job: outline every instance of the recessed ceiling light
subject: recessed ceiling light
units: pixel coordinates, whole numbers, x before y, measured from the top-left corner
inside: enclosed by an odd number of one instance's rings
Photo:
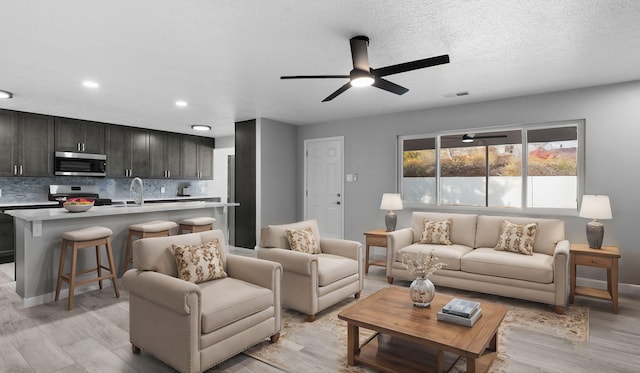
[[[185,101],[179,100],[175,102],[175,105],[179,107],[184,107],[188,106],[188,103]]]
[[[84,87],[94,89],[99,88],[100,85],[96,82],[92,81],[83,81],[82,84]]]
[[[211,126],[205,125],[191,125],[191,127],[193,130],[200,131],[209,131],[211,130]]]
[[[12,93],[8,91],[0,90],[0,99],[9,99],[13,97],[13,95]]]

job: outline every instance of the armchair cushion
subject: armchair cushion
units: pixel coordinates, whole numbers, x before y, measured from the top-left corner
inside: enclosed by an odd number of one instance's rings
[[[183,280],[196,283],[227,277],[226,273],[224,270],[218,246],[220,246],[217,239],[198,245],[172,245],[177,265],[178,277]]]
[[[201,300],[201,323],[202,333],[209,333],[234,322],[273,306],[274,300],[273,292],[269,289],[265,288],[240,280],[228,277],[228,278],[221,279],[205,282],[198,284],[202,295]]]
[[[265,248],[279,248],[290,249],[290,247],[286,233],[286,229],[299,230],[307,227],[311,227],[316,242],[319,247],[320,239],[319,228],[316,220],[308,220],[294,223],[278,225],[270,225],[262,229],[261,233],[259,246]]]
[[[285,230],[288,240],[289,244],[292,250],[310,254],[317,254],[321,252],[318,243],[314,237],[312,228],[309,226],[301,230],[287,229]]]
[[[318,266],[318,285],[322,287],[333,283],[339,280],[358,273],[358,262],[352,259],[346,258],[341,256],[329,254],[317,254]]]

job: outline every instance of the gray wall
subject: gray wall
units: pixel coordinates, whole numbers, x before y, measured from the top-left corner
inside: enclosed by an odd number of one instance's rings
[[[259,219],[257,226],[259,235],[260,227],[272,224],[282,224],[296,221],[297,209],[296,198],[298,187],[296,175],[297,165],[297,126],[268,119],[262,117],[259,121],[258,140],[260,144],[258,188],[259,200],[258,205],[260,210]]]
[[[393,192],[396,188],[397,136],[428,133],[437,131],[529,123],[538,123],[576,119],[586,119],[586,157],[585,194],[605,194],[610,196],[614,219],[602,221],[605,226],[604,245],[619,245],[622,256],[620,263],[620,281],[629,284],[640,284],[637,268],[640,264],[640,236],[638,230],[640,199],[640,173],[637,160],[639,146],[636,139],[640,138],[640,82],[627,83],[463,105],[302,126],[298,130],[297,168],[298,185],[303,185],[303,143],[305,139],[345,136],[345,173],[358,173],[358,181],[345,183],[344,209],[345,225],[345,238],[364,242],[363,231],[384,227],[384,211],[378,210],[382,192]],[[573,242],[586,243],[585,230],[587,219],[579,218],[577,212],[572,216],[559,216],[566,221],[566,237]],[[588,268],[579,268],[578,276],[604,280],[604,271]],[[411,211],[406,209],[398,213],[398,227],[408,227]],[[298,219],[303,216],[302,189],[297,188]],[[337,101],[325,105],[340,105]]]

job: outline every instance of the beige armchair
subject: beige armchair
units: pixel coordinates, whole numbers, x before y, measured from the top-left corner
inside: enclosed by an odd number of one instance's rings
[[[223,233],[219,230],[165,237],[140,239],[134,243],[133,262],[134,269],[127,271],[123,277],[123,286],[130,291],[130,339],[134,353],[138,353],[141,349],[154,356],[181,372],[201,372],[233,356],[268,337],[274,342],[278,340],[280,329],[280,284],[282,269],[279,264],[268,261],[228,254]],[[198,245],[218,238],[224,271],[228,277],[196,284],[178,279],[175,258],[171,249],[171,244]]]
[[[258,258],[280,263],[283,268],[282,289],[282,306],[307,314],[307,321],[314,321],[317,313],[352,295],[359,299],[364,283],[363,245],[356,241],[320,238],[318,226],[316,220],[311,220],[289,224],[268,226],[262,229],[260,241],[257,253]],[[310,226],[322,252],[318,254],[310,254],[291,250],[286,234],[286,229],[301,230]]]

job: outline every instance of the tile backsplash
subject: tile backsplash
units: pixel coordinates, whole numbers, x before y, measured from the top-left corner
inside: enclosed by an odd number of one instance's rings
[[[0,178],[0,188],[1,192],[0,203],[39,201],[47,201],[49,185],[99,185],[100,198],[123,199],[132,199],[129,190],[132,178],[118,178],[70,177],[59,176],[55,177],[33,178]],[[170,198],[176,196],[179,188],[189,186],[191,196],[208,195],[208,180],[191,180],[143,179],[145,198]],[[165,193],[161,193],[161,188],[165,188]]]

